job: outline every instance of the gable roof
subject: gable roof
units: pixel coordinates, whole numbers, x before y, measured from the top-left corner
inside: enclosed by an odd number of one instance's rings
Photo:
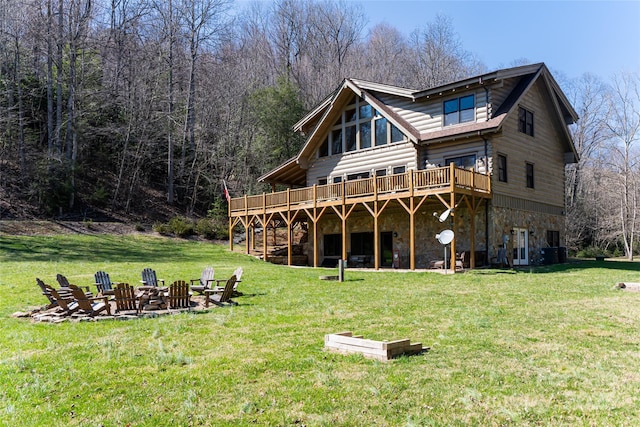
[[[316,107],[295,124],[293,129],[307,135],[307,139],[299,154],[272,171],[260,177],[258,181],[298,185],[304,185],[306,164],[322,141],[316,136],[326,129],[325,124],[334,122],[344,107],[356,94],[370,104],[400,130],[415,144],[431,144],[464,137],[489,134],[501,131],[506,119],[516,108],[521,99],[540,78],[551,96],[555,112],[562,120],[564,141],[567,149],[573,153],[574,159],[578,157],[567,126],[578,119],[577,114],[544,63],[528,65],[499,70],[423,90],[416,90],[355,79],[345,79],[340,86]],[[472,122],[435,131],[419,131],[410,120],[405,119],[395,112],[388,103],[382,101],[380,97],[416,102],[448,96],[457,91],[484,87],[488,85],[497,84],[506,79],[518,79],[517,83],[506,98],[485,122]]]

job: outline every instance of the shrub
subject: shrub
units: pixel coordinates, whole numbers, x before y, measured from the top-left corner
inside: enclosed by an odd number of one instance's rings
[[[161,222],[156,222],[152,225],[152,229],[156,232],[160,234],[166,235],[170,235],[171,233],[171,229],[168,224],[160,223]]]
[[[605,255],[605,251],[604,251],[600,248],[594,246],[590,246],[580,250],[577,252],[577,256],[583,258],[593,258],[597,256],[601,256]]]
[[[168,226],[171,231],[176,235],[183,238],[193,235],[195,233],[195,229],[193,221],[181,216],[175,216],[169,220]]]
[[[202,218],[196,222],[195,229],[196,233],[201,236],[207,239],[213,240],[217,238],[216,229],[216,225],[214,221],[208,218]]]

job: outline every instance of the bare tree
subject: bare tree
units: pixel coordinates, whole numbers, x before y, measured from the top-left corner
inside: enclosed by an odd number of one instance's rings
[[[591,245],[600,239],[601,231],[599,225],[603,216],[600,211],[603,188],[594,181],[601,179],[600,173],[602,169],[600,152],[609,137],[607,122],[609,116],[607,99],[608,93],[607,85],[594,75],[586,74],[580,78],[568,83],[566,91],[580,119],[577,123],[570,128],[573,140],[578,156],[578,162],[567,166],[566,175],[567,240],[567,245],[574,250],[583,245]]]
[[[464,49],[459,36],[455,31],[451,19],[443,15],[437,15],[434,21],[428,24],[422,29],[414,31],[410,36],[410,44],[412,51],[410,66],[415,76],[414,86],[422,88],[432,87],[462,78],[470,74],[472,69],[479,66],[471,54]]]
[[[607,123],[608,128],[611,133],[613,145],[611,151],[613,160],[617,169],[619,204],[619,220],[621,237],[623,241],[626,256],[629,260],[633,259],[634,246],[638,216],[637,212],[640,187],[640,172],[639,167],[640,155],[637,144],[640,139],[640,74],[623,74],[614,78],[610,98],[609,97],[611,115]]]

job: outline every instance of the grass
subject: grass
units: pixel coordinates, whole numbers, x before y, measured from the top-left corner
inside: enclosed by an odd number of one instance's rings
[[[640,281],[640,264],[626,262],[582,263],[520,271],[483,270],[447,276],[432,273],[366,272],[347,270],[344,283],[319,281],[318,275],[332,274],[329,270],[269,265],[213,244],[150,237],[63,235],[28,237],[0,237],[0,425],[120,426],[195,425],[420,426],[443,425],[634,425],[640,417],[640,351],[640,294],[613,289],[616,281]],[[35,276],[52,283],[57,272],[82,285],[92,284],[92,273],[103,268],[115,280],[138,284],[140,271],[150,265],[166,280],[197,278],[205,265],[213,265],[217,276],[229,275],[238,265],[244,268],[240,306],[193,313],[128,321],[39,324],[10,317],[11,313],[46,303],[35,283]],[[349,330],[375,340],[408,338],[432,349],[423,355],[402,357],[387,363],[324,352],[324,334]]]

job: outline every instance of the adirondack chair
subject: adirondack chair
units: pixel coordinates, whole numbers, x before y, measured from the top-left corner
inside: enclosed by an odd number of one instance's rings
[[[238,285],[241,281],[241,278],[243,273],[243,269],[242,267],[238,267],[233,273],[236,277],[236,281],[234,285],[231,297],[243,296],[243,293],[237,290]],[[220,280],[216,280],[217,285],[215,288],[216,290],[221,291],[225,288],[219,284],[222,282],[226,282],[226,279],[222,279]]]
[[[44,287],[49,294],[55,299],[56,303],[63,313],[67,315],[71,314],[78,310],[79,306],[77,302],[70,296],[64,296],[59,294],[58,291],[51,286],[43,283]]]
[[[41,279],[37,278],[36,277],[36,281],[41,290],[43,295],[49,300],[49,304],[46,306],[46,310],[54,307],[58,305],[56,298],[54,298],[50,291],[47,289],[45,284]]]
[[[111,315],[110,305],[108,301],[108,297],[88,297],[78,286],[70,284],[70,287],[73,297],[77,303],[79,311],[83,311],[93,317],[101,312],[106,310],[107,314]],[[100,300],[103,302],[95,302]]]
[[[198,294],[202,295],[206,289],[211,289],[212,287],[211,285],[214,280],[214,269],[211,267],[206,267],[203,271],[199,279],[191,279],[191,290],[198,293]]]
[[[162,279],[157,279],[156,273],[154,269],[149,268],[145,268],[142,272],[142,278],[141,283],[146,286],[152,286],[156,287],[158,286],[158,282],[161,282],[164,287],[166,282]]]
[[[137,299],[135,293],[135,289],[127,283],[117,283],[113,289],[114,293],[114,297],[116,305],[116,312],[127,311],[134,311],[137,313],[140,311]]]
[[[99,295],[114,295],[113,285],[110,279],[109,274],[103,271],[97,271],[94,276],[95,280],[95,284],[97,288]]]
[[[226,304],[231,305],[237,305],[237,303],[231,300],[234,285],[236,284],[236,276],[232,275],[230,279],[227,280],[226,284],[222,290],[215,289],[211,289],[205,290],[205,307],[208,307],[210,301],[217,305],[221,306]]]
[[[61,289],[60,288],[61,293],[71,293],[70,287],[71,285],[67,278],[63,275],[61,274],[57,274],[56,277],[57,280],[60,285]],[[84,293],[88,296],[87,297],[91,298],[93,295],[90,291],[90,290],[89,286],[79,286],[80,287],[78,288],[85,289]]]
[[[175,282],[169,286],[168,305],[168,309],[183,308],[191,308],[191,300],[190,302],[191,295],[189,291],[189,285],[184,281],[179,280]]]

